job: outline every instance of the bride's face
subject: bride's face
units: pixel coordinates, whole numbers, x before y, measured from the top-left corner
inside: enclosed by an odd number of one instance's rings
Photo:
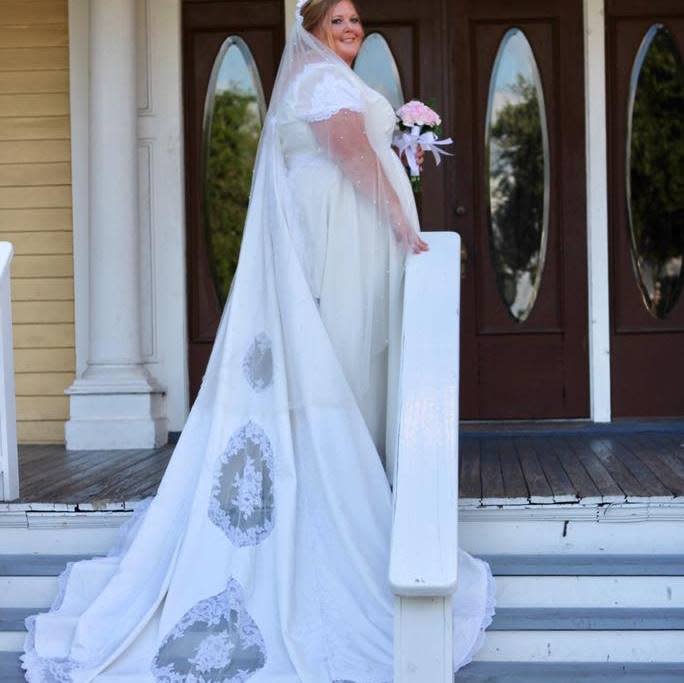
[[[327,42],[344,61],[351,65],[361,46],[364,34],[360,18],[351,0],[342,0],[334,5],[322,22],[323,26],[317,27],[318,36],[323,42]]]

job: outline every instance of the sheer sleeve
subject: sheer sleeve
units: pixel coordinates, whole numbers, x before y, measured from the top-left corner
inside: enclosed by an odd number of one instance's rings
[[[337,67],[324,63],[308,64],[299,75],[295,84],[292,103],[295,115],[299,119],[308,122],[322,152],[338,165],[360,194],[376,205],[379,215],[389,223],[397,240],[405,250],[419,251],[417,244],[419,237],[407,218],[396,190],[387,175],[380,158],[378,145],[387,144],[383,141],[376,141],[374,145],[367,135],[365,122],[366,104],[360,85],[338,71]]]
[[[362,112],[364,108],[364,103],[360,90],[352,83],[335,72],[333,68],[328,65],[317,64],[307,66],[298,80],[295,92],[295,103],[294,107],[297,117],[309,122],[325,120],[342,109]]]
[[[348,107],[341,107],[325,118],[312,120],[311,125],[318,142],[352,182],[358,192],[377,204],[378,209],[388,221],[398,242],[407,250],[420,251],[417,246],[419,237],[407,219],[396,191],[386,174],[382,164],[366,133],[364,118],[363,114]]]

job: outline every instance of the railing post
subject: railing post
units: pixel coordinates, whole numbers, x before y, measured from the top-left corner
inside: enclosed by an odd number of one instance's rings
[[[451,604],[452,600],[451,595],[443,596],[413,597],[399,596],[395,597],[395,607],[394,630],[395,635],[394,650],[395,683],[444,683],[451,682],[453,678],[453,626]]]
[[[7,242],[0,242],[0,403],[0,500],[12,500],[19,497],[18,461],[16,432],[15,384],[14,380],[13,343],[11,313],[10,276],[10,264],[13,252],[13,246]]]
[[[408,257],[405,276],[401,352],[397,395],[398,423],[393,522],[389,575],[390,584],[396,596],[394,640],[394,683],[450,683],[453,679],[453,628],[452,595],[456,587],[458,562],[458,473],[460,266],[460,236],[451,232],[429,232],[422,235],[431,247],[428,252]]]

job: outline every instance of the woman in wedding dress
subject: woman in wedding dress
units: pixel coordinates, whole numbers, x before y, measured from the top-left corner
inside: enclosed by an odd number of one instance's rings
[[[393,675],[393,597],[387,580],[393,499],[381,459],[394,456],[393,379],[396,372],[404,262],[424,251],[411,186],[401,162],[390,146],[395,117],[388,100],[364,84],[350,67],[363,35],[357,12],[349,0],[309,0],[299,9],[284,51],[259,144],[239,261],[202,385],[155,496],[140,502],[106,556],[69,563],[58,580],[58,594],[48,612],[28,616],[22,666],[30,683],[297,683],[391,683]],[[488,564],[461,550],[454,599],[454,671],[469,662],[479,648],[494,611],[494,582]]]

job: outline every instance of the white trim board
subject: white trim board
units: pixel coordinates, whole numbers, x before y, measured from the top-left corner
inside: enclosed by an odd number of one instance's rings
[[[138,141],[141,178],[140,217],[140,250],[142,319],[141,323],[144,360],[149,371],[167,390],[166,401],[170,431],[181,431],[189,411],[186,307],[185,226],[182,112],[181,37],[181,0],[139,0],[138,55]],[[89,0],[69,0],[69,37],[72,180],[76,371],[78,377],[87,367],[89,348],[89,175]]]
[[[568,506],[558,505],[500,508],[459,508],[459,546],[476,555],[507,554],[594,554],[603,555],[684,554],[684,505],[655,503],[642,505],[630,504],[603,506]],[[69,511],[49,506],[64,506],[68,504],[0,503],[0,527],[2,531],[4,552],[90,552],[88,544],[93,538],[100,544],[100,534],[119,526],[141,501],[129,501],[102,505],[81,505],[69,504]],[[79,545],[79,534],[84,534],[84,545]]]
[[[605,31],[604,0],[583,0],[584,34],[585,126],[587,238],[588,316],[589,371],[590,379],[590,418],[596,422],[609,422],[611,418],[610,331],[609,263],[608,240],[607,135],[605,73]]]

